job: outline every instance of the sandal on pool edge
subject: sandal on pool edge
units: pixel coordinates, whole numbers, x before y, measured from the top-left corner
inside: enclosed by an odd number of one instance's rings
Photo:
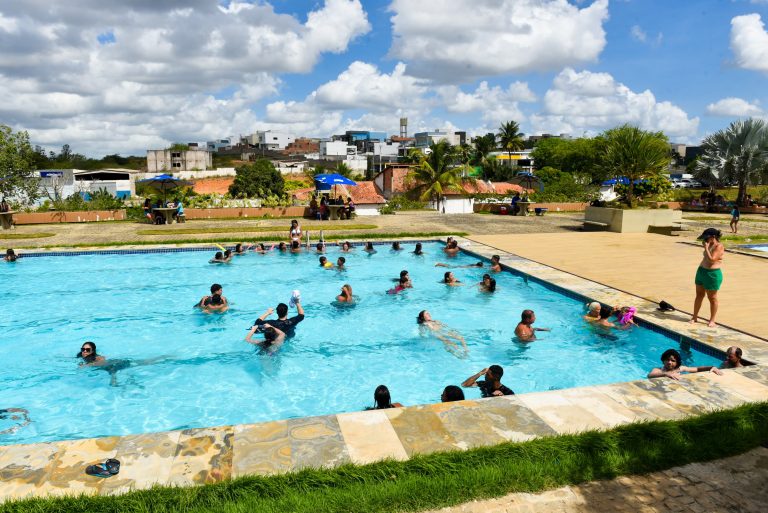
[[[88,475],[105,478],[110,477],[119,473],[120,463],[117,459],[109,459],[102,463],[88,466],[85,471]]]

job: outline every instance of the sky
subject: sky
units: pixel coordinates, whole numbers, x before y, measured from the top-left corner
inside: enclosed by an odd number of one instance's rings
[[[674,142],[693,144],[741,117],[768,117],[768,0],[253,0],[74,0],[66,3],[47,0],[5,0],[0,3],[0,123],[29,132],[31,142],[56,151],[68,143],[73,151],[97,158],[107,154],[137,155],[178,142],[200,142],[272,129],[308,137],[327,137],[349,130],[376,130],[398,135],[400,117],[408,117],[408,133],[449,128],[479,135],[496,131],[502,122],[516,120],[525,134],[593,135],[624,122],[663,132]]]

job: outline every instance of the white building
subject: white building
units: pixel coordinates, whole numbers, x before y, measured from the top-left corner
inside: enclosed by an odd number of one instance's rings
[[[422,132],[414,134],[416,147],[427,147],[440,141],[445,140],[450,144],[455,146],[461,144],[463,132],[456,132],[449,129],[441,130],[437,129],[429,132]]]
[[[139,175],[138,171],[122,169],[84,170],[72,169],[49,169],[37,171],[41,179],[40,183],[42,196],[37,203],[41,203],[47,199],[64,199],[76,194],[81,194],[87,199],[90,194],[105,189],[109,194],[121,198],[128,198],[135,194],[135,175]]]
[[[230,137],[212,141],[207,141],[206,145],[206,149],[211,152],[216,152],[221,149],[231,149],[234,145],[234,137],[230,136]]]
[[[334,160],[338,161],[342,160],[346,160],[348,156],[357,156],[357,148],[353,145],[349,145],[346,141],[338,140],[335,141],[331,140],[320,141],[319,154],[320,160]]]
[[[147,150],[147,169],[148,173],[171,173],[181,171],[189,171],[206,170],[212,168],[212,156],[210,152],[206,150],[199,149],[177,150],[168,149],[164,150]]]
[[[267,131],[258,131],[243,138],[243,142],[253,147],[269,150],[283,150],[290,144],[296,141],[294,134],[269,130]]]

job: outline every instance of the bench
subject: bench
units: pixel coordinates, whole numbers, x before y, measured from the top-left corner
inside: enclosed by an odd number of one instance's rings
[[[608,228],[610,224],[594,221],[583,221],[584,225],[583,227],[585,231],[595,231],[604,230]]]

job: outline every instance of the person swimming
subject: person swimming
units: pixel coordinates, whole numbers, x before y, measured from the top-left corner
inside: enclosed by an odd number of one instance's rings
[[[229,263],[229,260],[225,257],[223,252],[219,251],[217,253],[216,251],[214,258],[210,260],[209,261],[210,264],[220,264]]]
[[[387,294],[393,295],[401,292],[408,288],[407,283],[408,285],[408,278],[402,275],[397,285],[393,288],[388,290]]]
[[[345,257],[339,257],[337,260],[336,267],[337,271],[343,271],[347,269],[345,266],[346,261]]]
[[[365,244],[364,251],[370,255],[377,253],[377,252],[372,243],[373,242],[366,242]]]
[[[326,256],[320,256],[319,259],[319,266],[326,269],[329,269],[333,267],[333,263],[329,262]]]
[[[442,342],[446,350],[458,358],[466,358],[469,354],[469,350],[466,344],[465,338],[461,334],[454,330],[449,328],[443,323],[432,318],[430,313],[426,310],[422,310],[417,316],[417,324],[421,327],[430,330],[431,334]]]
[[[400,273],[398,278],[394,278],[393,281],[399,283],[402,278],[405,277],[406,279],[405,287],[408,288],[413,288],[413,286],[408,270],[403,269]]]
[[[77,366],[82,367],[93,367],[110,373],[110,386],[118,386],[117,379],[117,372],[129,368],[154,364],[167,359],[167,357],[161,357],[138,361],[123,359],[108,359],[104,356],[97,353],[96,343],[90,341],[85,341],[81,347],[80,351],[76,354],[76,358],[80,358],[83,361]]]
[[[257,253],[264,254],[268,253],[270,250],[265,247],[264,243],[259,243],[257,244],[256,244],[253,250],[253,251]]]
[[[315,251],[320,254],[322,254],[326,252],[326,246],[324,242],[322,241],[321,241],[316,244]]]
[[[396,241],[392,243],[391,250],[394,251],[401,251],[400,243]]]
[[[448,271],[444,275],[443,283],[449,286],[458,286],[462,285],[462,282],[461,282],[454,276],[452,272]]]
[[[422,243],[418,242],[417,242],[414,249],[413,254],[417,256],[423,256],[424,254],[423,250],[422,249]]]
[[[341,251],[347,253],[345,252],[350,252],[353,250],[353,246],[347,241],[346,241],[341,244]]]

